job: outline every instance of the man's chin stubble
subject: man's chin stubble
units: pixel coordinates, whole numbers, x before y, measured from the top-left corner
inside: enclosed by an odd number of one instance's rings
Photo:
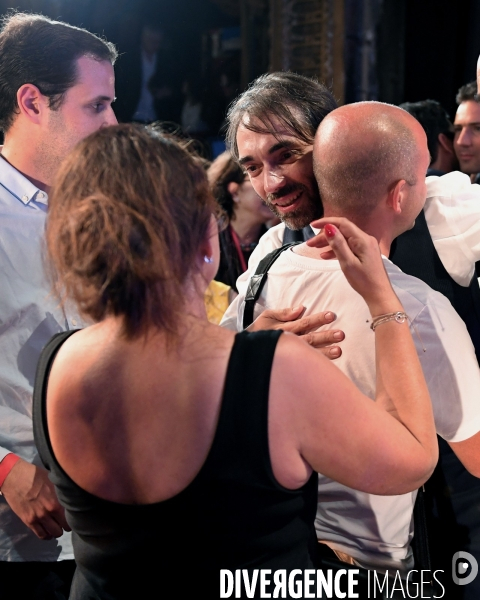
[[[323,215],[323,207],[311,207],[307,214],[304,210],[293,211],[287,215],[285,215],[279,211],[274,206],[270,206],[273,213],[291,230],[299,230],[308,226],[313,221],[322,217]]]

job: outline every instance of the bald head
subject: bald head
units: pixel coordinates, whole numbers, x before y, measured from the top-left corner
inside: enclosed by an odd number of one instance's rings
[[[398,181],[405,180],[410,187],[417,183],[420,151],[425,151],[427,142],[425,133],[418,121],[405,111],[397,107],[377,102],[362,102],[341,107],[330,113],[322,122],[317,132],[314,145],[314,168],[323,204],[326,209],[351,218],[368,216]]]

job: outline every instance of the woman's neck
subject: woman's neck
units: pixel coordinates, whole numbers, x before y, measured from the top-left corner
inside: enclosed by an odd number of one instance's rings
[[[257,242],[261,235],[263,222],[252,222],[252,219],[244,218],[241,216],[237,216],[229,223],[237,235],[241,244],[249,244]]]

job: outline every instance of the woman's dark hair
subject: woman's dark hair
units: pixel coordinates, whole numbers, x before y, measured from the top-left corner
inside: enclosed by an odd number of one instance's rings
[[[5,133],[10,128],[18,111],[17,92],[22,85],[29,83],[35,85],[43,95],[49,98],[49,106],[53,111],[59,108],[68,89],[75,85],[77,78],[76,60],[84,56],[99,61],[108,61],[113,65],[117,57],[117,52],[114,45],[83,29],[71,26],[65,23],[51,20],[41,15],[18,13],[11,13],[2,19],[2,29],[0,33],[0,127]]]
[[[108,316],[121,316],[124,321],[124,334],[130,339],[140,336],[152,325],[174,337],[184,311],[184,287],[188,275],[195,271],[200,246],[208,238],[211,219],[217,205],[210,191],[206,175],[201,163],[169,135],[136,125],[124,124],[102,129],[90,135],[77,146],[62,164],[56,177],[49,200],[46,236],[52,276],[55,288],[63,298],[73,298],[83,313],[97,322]]]
[[[241,184],[245,181],[245,173],[227,150],[217,157],[210,166],[207,173],[213,195],[227,216],[229,221],[234,217],[234,201],[232,195],[228,190],[228,186],[230,182]]]
[[[331,92],[324,85],[313,79],[290,72],[275,72],[262,75],[255,80],[246,91],[237,98],[231,105],[228,111],[227,118],[228,126],[226,136],[227,144],[235,158],[239,159],[236,139],[238,127],[242,124],[249,130],[260,133],[269,133],[278,137],[278,122],[284,125],[291,134],[306,144],[312,144],[317,128],[325,116],[338,106]],[[248,123],[244,121],[245,115],[249,118]]]

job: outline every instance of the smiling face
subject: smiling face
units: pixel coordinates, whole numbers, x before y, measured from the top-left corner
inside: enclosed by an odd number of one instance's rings
[[[313,173],[312,152],[314,144],[308,145],[298,139],[282,125],[278,123],[277,135],[252,131],[243,125],[238,126],[237,141],[239,162],[248,174],[254,190],[266,203],[272,212],[291,229],[301,229],[317,218],[321,217],[323,212],[317,185]]]
[[[480,172],[480,103],[473,100],[467,100],[459,105],[455,118],[454,125],[454,147],[460,166],[461,171],[468,174],[472,174]]]

